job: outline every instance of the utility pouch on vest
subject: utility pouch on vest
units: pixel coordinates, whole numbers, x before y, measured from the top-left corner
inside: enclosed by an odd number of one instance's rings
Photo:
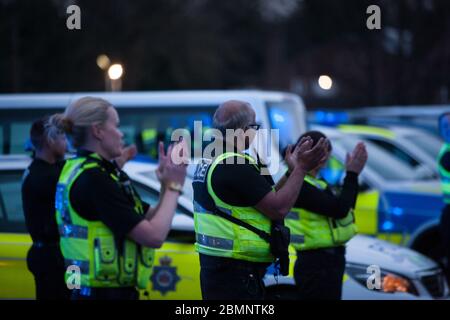
[[[124,242],[123,254],[120,258],[120,266],[119,283],[122,285],[134,285],[135,276],[137,261],[137,248],[136,244],[128,240]]]
[[[278,263],[280,267],[280,273],[283,275],[288,275],[289,271],[289,255],[288,248],[290,241],[290,230],[282,224],[278,222],[273,222],[270,235],[264,231],[257,228],[237,218],[227,214],[223,212],[217,208],[213,210],[215,214],[224,218],[253,232],[259,236],[264,240],[269,243],[271,252],[274,257],[279,259]]]
[[[334,220],[330,225],[332,231],[333,239],[336,244],[343,244],[350,240],[357,232],[357,228],[354,222],[353,210],[352,212],[351,210],[345,218],[339,219]]]
[[[273,222],[271,229],[270,246],[271,252],[273,256],[279,259],[278,262],[280,270],[280,274],[284,276],[289,275],[289,251],[288,249],[290,241],[290,229],[282,224],[278,222]]]
[[[139,289],[145,289],[150,281],[150,276],[152,271],[152,267],[154,259],[154,249],[140,246],[139,249],[139,253],[137,273],[137,285]]]
[[[118,258],[117,251],[113,237],[109,236],[101,237],[101,236],[94,239],[94,264],[95,276],[97,280],[104,281],[116,280],[119,273]]]

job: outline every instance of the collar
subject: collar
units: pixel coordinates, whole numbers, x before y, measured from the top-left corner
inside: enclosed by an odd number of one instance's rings
[[[79,149],[77,152],[77,157],[81,157],[92,158],[98,160],[103,167],[108,170],[114,171],[119,169],[115,163],[114,161],[109,161],[105,159],[98,154],[94,152],[84,149]]]

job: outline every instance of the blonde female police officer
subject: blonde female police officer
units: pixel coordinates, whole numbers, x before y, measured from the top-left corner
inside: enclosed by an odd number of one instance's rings
[[[176,207],[179,194],[186,175],[186,165],[173,163],[171,156],[172,150],[180,145],[170,146],[166,156],[163,147],[160,143],[160,162],[157,172],[163,188],[160,201],[156,208],[150,208],[148,204],[142,202],[126,174],[113,164],[112,160],[121,154],[123,133],[119,130],[119,117],[117,111],[109,102],[99,98],[85,97],[68,106],[61,120],[61,125],[72,140],[73,145],[77,148],[77,157],[67,161],[59,178],[56,194],[56,214],[60,235],[60,245],[66,266],[81,273],[81,288],[72,290],[72,299],[138,299],[138,288],[145,288],[148,283],[153,260],[154,248],[160,247],[167,236]]]
[[[44,117],[33,122],[30,132],[30,139],[34,150],[33,161],[24,173],[22,187],[22,202],[27,229],[34,243],[27,254],[27,264],[35,279],[36,300],[64,300],[70,298],[70,291],[67,287],[64,277],[66,270],[64,264],[64,260],[59,247],[59,234],[55,216],[55,195],[57,182],[62,169],[65,163],[64,157],[66,152],[66,136],[58,126],[60,115]],[[133,145],[123,148],[121,156],[113,160],[121,167],[136,154],[136,147]]]

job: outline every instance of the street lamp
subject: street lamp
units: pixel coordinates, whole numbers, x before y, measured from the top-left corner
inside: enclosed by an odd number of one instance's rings
[[[322,88],[324,90],[329,90],[332,88],[333,84],[332,78],[327,75],[321,75],[318,80],[318,83],[321,89]]]
[[[122,83],[121,78],[124,72],[122,65],[117,63],[111,64],[110,58],[106,54],[102,54],[97,57],[96,62],[98,67],[104,71],[105,83],[105,91],[120,91],[122,87]]]
[[[123,68],[121,64],[114,64],[109,67],[108,72],[108,76],[111,82],[111,91],[120,91],[122,86],[121,78],[123,74]]]
[[[103,70],[108,70],[106,69],[110,66],[111,62],[108,56],[104,54],[102,54],[98,56],[96,62],[98,67]]]

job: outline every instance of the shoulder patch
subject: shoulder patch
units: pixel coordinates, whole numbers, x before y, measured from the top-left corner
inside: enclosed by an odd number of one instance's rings
[[[212,162],[210,159],[202,159],[200,163],[196,167],[192,182],[197,182],[204,183],[206,178],[206,175],[210,166]]]

